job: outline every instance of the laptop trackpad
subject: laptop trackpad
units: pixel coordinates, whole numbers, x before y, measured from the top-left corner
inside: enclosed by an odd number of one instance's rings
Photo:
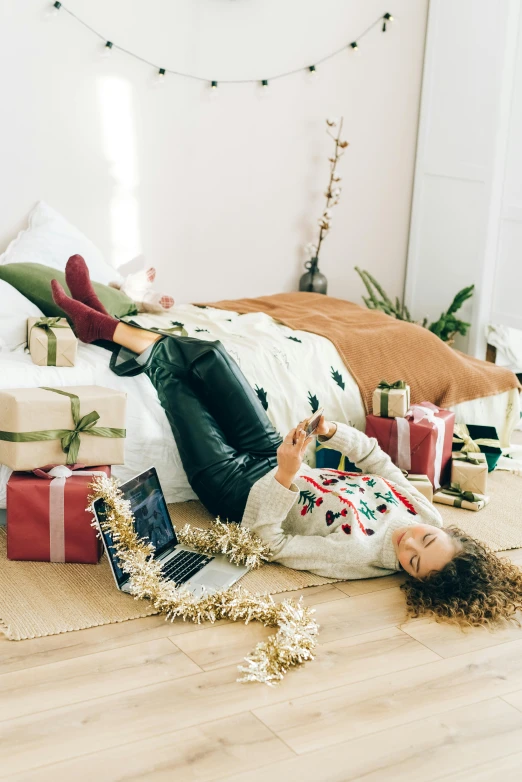
[[[225,572],[222,568],[213,567],[210,565],[201,570],[201,576],[200,583],[204,584],[207,587],[213,587],[218,588],[230,582],[230,573]]]

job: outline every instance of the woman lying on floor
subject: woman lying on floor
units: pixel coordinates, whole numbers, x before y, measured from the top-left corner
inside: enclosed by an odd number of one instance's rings
[[[442,529],[442,518],[434,506],[410,484],[373,439],[348,425],[321,420],[316,434],[355,463],[362,473],[349,473],[328,469],[312,469],[302,461],[309,442],[301,425],[281,440],[248,382],[220,343],[159,334],[125,324],[108,315],[94,293],[83,258],[74,255],[67,264],[66,277],[73,299],[68,298],[59,283],[52,281],[54,301],[67,313],[81,341],[109,340],[121,347],[111,358],[111,366],[118,375],[148,374],[168,417],[190,485],[206,507],[222,519],[239,522],[252,530],[269,545],[273,562],[342,580],[385,576],[402,569],[408,576],[403,587],[410,616],[430,614],[463,624],[493,624],[513,616],[522,605],[522,573],[512,563],[501,561],[478,542],[454,528]]]

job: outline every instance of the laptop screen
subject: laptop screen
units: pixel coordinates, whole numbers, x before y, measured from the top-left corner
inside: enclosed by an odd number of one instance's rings
[[[177,538],[171,520],[155,468],[152,468],[127,482],[120,487],[125,499],[129,500],[135,521],[135,529],[139,537],[151,542],[155,548],[155,557],[177,544]],[[103,531],[103,535],[112,564],[117,582],[120,586],[129,578],[118,565],[118,560],[112,544],[110,533]],[[106,510],[103,499],[98,499],[94,504],[99,521],[103,519]]]

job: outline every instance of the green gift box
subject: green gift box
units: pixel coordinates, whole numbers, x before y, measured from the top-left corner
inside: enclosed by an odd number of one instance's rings
[[[502,453],[502,451],[496,428],[491,426],[456,424],[454,429],[453,446],[453,451],[464,451],[471,454],[480,452],[485,454],[489,472],[493,471]]]

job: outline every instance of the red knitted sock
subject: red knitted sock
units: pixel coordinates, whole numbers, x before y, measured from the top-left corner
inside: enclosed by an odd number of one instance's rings
[[[99,340],[105,340],[112,341],[116,327],[119,321],[111,316],[94,310],[82,303],[67,296],[63,288],[57,280],[52,280],[51,285],[53,298],[56,304],[65,312],[72,322],[76,336],[83,342],[89,343]]]
[[[67,284],[71,293],[72,298],[101,313],[108,314],[105,308],[94,291],[87,266],[82,256],[77,254],[70,257],[66,265],[65,274]]]

